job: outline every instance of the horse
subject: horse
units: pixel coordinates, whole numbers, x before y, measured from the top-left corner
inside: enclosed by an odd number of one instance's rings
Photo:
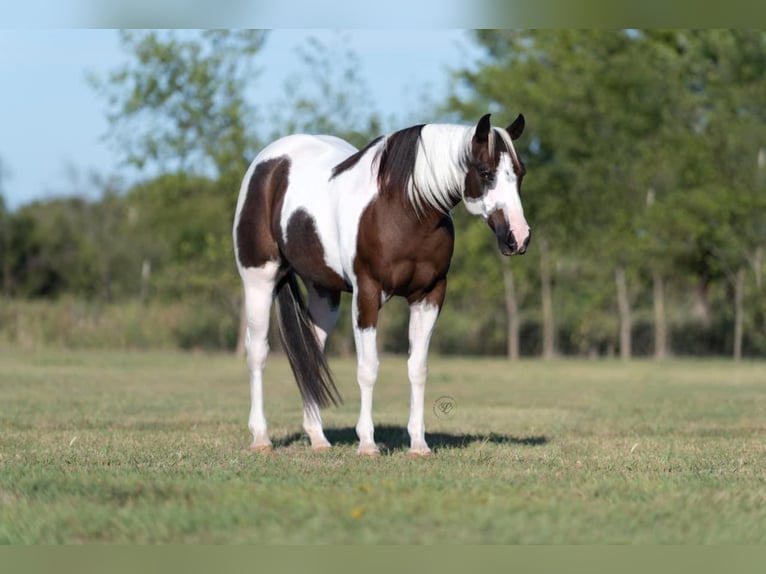
[[[425,456],[431,452],[425,438],[424,399],[430,338],[445,297],[455,235],[450,211],[462,200],[469,213],[482,218],[496,235],[499,251],[506,256],[525,253],[530,240],[530,229],[523,212],[519,191],[526,170],[512,143],[524,132],[525,120],[521,113],[505,130],[491,125],[488,113],[474,125],[419,124],[376,138],[360,150],[335,136],[298,134],[285,136],[267,145],[253,160],[243,178],[234,216],[233,239],[236,262],[243,283],[246,320],[245,342],[251,400],[248,425],[253,437],[251,451],[270,452],[272,448],[263,408],[263,370],[269,349],[267,337],[271,305],[275,297],[281,339],[301,394],[303,406],[303,428],[314,451],[328,450],[331,446],[324,433],[320,409],[341,401],[327,363],[323,347],[337,320],[341,293],[352,293],[351,309],[361,401],[357,429],[359,455],[378,455],[372,416],[373,391],[379,367],[375,333],[380,308],[393,296],[405,297],[409,305],[409,355],[406,366],[411,387],[409,420],[410,456]],[[298,276],[305,287],[305,298],[298,282]]]

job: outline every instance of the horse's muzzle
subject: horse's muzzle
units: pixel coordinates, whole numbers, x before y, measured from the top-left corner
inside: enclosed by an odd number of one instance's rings
[[[529,244],[532,232],[528,232],[521,246],[519,246],[514,234],[509,225],[502,212],[498,210],[491,214],[487,222],[496,235],[499,250],[503,256],[520,255],[525,253]]]
[[[498,243],[498,247],[502,255],[506,256],[517,255],[523,255],[526,251],[530,242],[532,232],[528,233],[522,244],[519,246],[512,232],[509,230],[505,233],[496,233]]]
[[[530,243],[531,239],[531,229],[528,229],[526,238],[524,239],[523,243],[519,249],[518,247],[517,254],[521,255],[525,253]]]

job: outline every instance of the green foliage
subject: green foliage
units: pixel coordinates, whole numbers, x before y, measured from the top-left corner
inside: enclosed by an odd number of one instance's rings
[[[121,41],[131,60],[104,78],[92,78],[93,84],[106,97],[109,107],[108,117],[117,143],[125,152],[127,161],[140,167],[157,164],[163,172],[167,169],[214,174],[225,188],[237,189],[239,181],[257,146],[257,136],[251,128],[255,119],[255,110],[245,95],[254,75],[253,59],[266,39],[266,32],[261,30],[206,30],[202,31],[124,31],[120,33]]]
[[[183,318],[194,312],[193,306],[182,304],[153,304],[146,306],[134,301],[105,305],[64,295],[56,301],[40,300],[0,299],[0,346],[11,349],[33,350],[43,348],[90,349],[169,349],[179,346],[175,332],[183,322]]]
[[[563,30],[549,31],[476,31],[476,40],[486,51],[486,59],[473,69],[455,71],[456,87],[446,106],[470,121],[485,108],[511,118],[520,110],[527,116],[527,130],[518,146],[530,173],[525,181],[524,202],[534,237],[547,239],[558,265],[573,271],[566,282],[567,295],[557,296],[557,314],[573,313],[573,333],[580,333],[576,347],[586,348],[605,342],[614,311],[614,267],[633,269],[630,292],[634,302],[651,287],[652,271],[707,286],[712,281],[731,281],[738,268],[750,264],[766,238],[766,198],[762,176],[757,176],[756,159],[766,140],[763,102],[766,98],[765,34],[753,31],[606,31]],[[589,288],[581,288],[586,275]]]
[[[281,103],[276,113],[280,124],[278,132],[274,134],[275,138],[291,133],[331,134],[344,139],[361,148],[374,138],[381,134],[381,120],[371,104],[367,86],[359,73],[360,65],[357,55],[347,47],[347,38],[339,35],[329,45],[311,35],[299,49],[299,55],[302,66],[301,72],[289,78],[285,87],[286,101]]]
[[[136,285],[140,266],[125,237],[127,220],[124,205],[117,196],[107,191],[102,200],[95,202],[75,198],[37,202],[23,207],[10,219],[8,229],[11,247],[10,270],[13,276],[12,293],[26,297],[55,297],[67,293],[106,300],[130,294],[132,285]]]
[[[233,351],[237,343],[238,309],[233,309],[228,301],[189,296],[181,300],[144,303],[134,300],[105,304],[66,295],[55,301],[0,298],[0,348],[31,350],[42,348],[146,350],[150,349],[219,350]]]
[[[188,302],[188,309],[173,332],[178,347],[185,350],[195,350],[200,349],[233,351],[237,345],[239,324],[237,310],[224,302],[206,299],[193,299]]]

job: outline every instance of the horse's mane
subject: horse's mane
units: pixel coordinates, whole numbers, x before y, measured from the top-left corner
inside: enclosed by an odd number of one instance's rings
[[[387,195],[404,193],[415,211],[420,214],[430,207],[445,214],[460,200],[465,183],[465,176],[471,160],[471,140],[476,128],[450,124],[419,124],[375,139],[362,149],[334,167],[332,171],[332,178],[354,167],[366,153],[373,149],[375,154],[371,164],[373,170],[377,169],[377,182],[381,194]],[[513,149],[509,136],[502,130],[492,129],[490,137],[490,151],[494,148],[497,139],[500,148]]]
[[[378,176],[378,184],[382,194],[399,193],[403,190],[417,214],[423,214],[429,207],[445,214],[460,200],[471,155],[471,139],[475,130],[464,126],[443,124],[425,124],[405,129],[390,135],[381,148]]]
[[[330,179],[332,179],[344,172],[353,168],[366,153],[369,150],[378,144],[385,136],[379,136],[370,142],[361,150],[351,155],[342,162],[335,166],[332,170]]]

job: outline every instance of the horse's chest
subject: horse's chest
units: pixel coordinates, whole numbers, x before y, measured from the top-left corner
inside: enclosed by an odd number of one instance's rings
[[[447,216],[435,222],[420,222],[408,217],[397,217],[395,211],[390,213],[373,204],[360,218],[354,271],[358,275],[364,275],[377,283],[386,294],[415,298],[430,291],[448,272],[454,245],[454,231],[451,219]]]

